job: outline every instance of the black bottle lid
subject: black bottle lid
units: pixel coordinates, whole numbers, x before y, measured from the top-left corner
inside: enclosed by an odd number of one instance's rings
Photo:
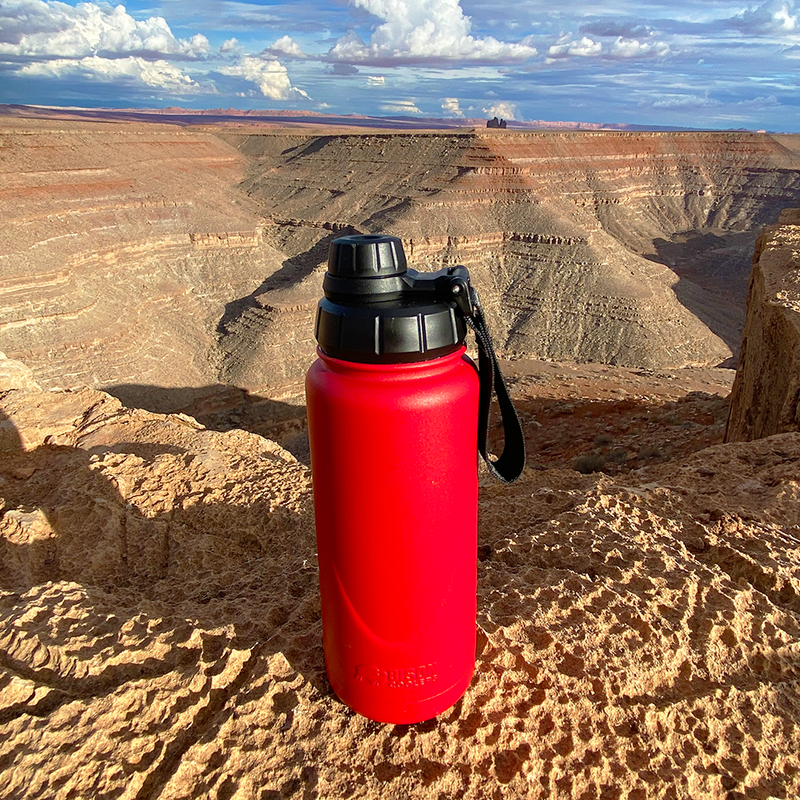
[[[457,350],[465,340],[467,328],[464,318],[464,304],[470,303],[469,274],[465,267],[447,268],[434,273],[420,273],[408,268],[401,240],[389,235],[352,235],[335,239],[330,246],[327,272],[323,283],[324,297],[319,304],[314,334],[322,351],[328,355],[345,360],[367,363],[397,363],[433,359]]]
[[[335,239],[330,245],[328,263],[328,275],[343,277],[384,277],[404,274],[408,268],[401,240],[397,237],[386,235],[350,235]]]

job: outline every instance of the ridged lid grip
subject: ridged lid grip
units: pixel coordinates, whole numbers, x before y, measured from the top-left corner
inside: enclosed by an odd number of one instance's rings
[[[386,235],[351,235],[338,238],[330,244],[327,273],[334,277],[382,278],[401,275],[407,271],[407,265],[401,241],[398,237]]]

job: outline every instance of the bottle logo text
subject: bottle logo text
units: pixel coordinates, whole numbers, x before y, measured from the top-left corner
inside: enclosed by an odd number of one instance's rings
[[[387,669],[382,669],[373,665],[356,665],[354,679],[360,682],[366,682],[375,687],[402,688],[418,687],[434,683],[437,677],[435,662],[420,666],[407,668]]]

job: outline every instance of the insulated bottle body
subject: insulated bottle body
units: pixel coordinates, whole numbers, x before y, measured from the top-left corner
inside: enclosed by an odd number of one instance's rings
[[[320,576],[325,659],[329,679],[338,696],[358,713],[380,722],[411,723],[434,717],[455,703],[467,688],[474,670],[476,603],[478,374],[462,348],[438,358],[410,363],[375,364],[345,361],[321,353],[307,375],[306,386]]]

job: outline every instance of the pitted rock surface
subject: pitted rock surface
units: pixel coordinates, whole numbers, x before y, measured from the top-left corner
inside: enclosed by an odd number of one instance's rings
[[[94,390],[48,392],[22,387],[0,395],[8,435],[0,465],[0,793],[5,797],[245,798],[378,797],[684,798],[793,797],[800,793],[800,694],[800,434],[788,433],[755,442],[711,447],[685,459],[612,477],[564,470],[530,470],[512,487],[484,485],[480,503],[479,640],[476,675],[464,698],[435,720],[408,726],[381,725],[356,716],[333,696],[324,676],[309,472],[281,447],[250,433],[208,431],[188,417],[124,409],[116,399]]]

